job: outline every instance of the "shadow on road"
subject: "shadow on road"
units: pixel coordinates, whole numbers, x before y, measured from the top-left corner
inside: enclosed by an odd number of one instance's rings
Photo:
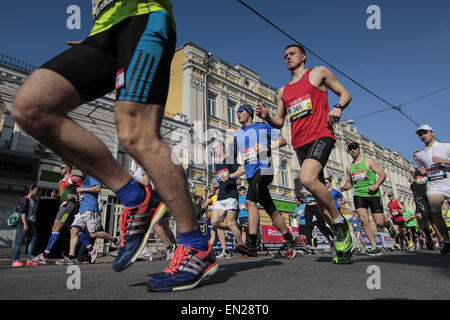
[[[227,264],[221,264],[219,260],[219,267],[218,271],[213,278],[209,278],[205,280],[201,283],[201,286],[206,285],[223,283],[227,281],[231,278],[235,276],[239,273],[246,270],[263,268],[263,267],[280,265],[284,263],[277,261],[280,258],[273,257],[263,260],[259,260],[245,259],[245,264],[243,260],[241,260],[239,262]],[[141,282],[130,285],[133,286],[146,286],[146,282]],[[148,274],[147,277],[152,277],[158,274],[157,272],[153,274]]]

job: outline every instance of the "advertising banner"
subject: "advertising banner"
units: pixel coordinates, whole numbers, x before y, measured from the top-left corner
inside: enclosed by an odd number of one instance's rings
[[[272,250],[276,251],[281,249],[283,247],[284,239],[282,235],[274,225],[261,225],[261,236],[263,247],[267,250]],[[394,239],[390,237],[388,233],[384,232],[375,232],[375,239],[378,246],[386,248],[393,248],[395,243]],[[314,228],[312,235],[316,242],[316,249],[321,250],[329,250],[330,248],[328,239],[322,234],[318,228]],[[291,233],[298,238],[298,227],[288,227]],[[363,232],[362,237],[364,244],[370,247],[371,245],[367,237]],[[351,231],[355,246],[358,246],[356,238]]]
[[[211,236],[211,231],[213,228],[209,221],[198,221],[199,226],[203,236],[204,236],[209,240]],[[234,236],[232,232],[230,231],[225,231],[225,235],[227,250],[230,252],[234,252]],[[219,253],[223,251],[222,246],[218,238],[217,233],[216,234],[215,240],[212,246],[213,246],[213,250]]]

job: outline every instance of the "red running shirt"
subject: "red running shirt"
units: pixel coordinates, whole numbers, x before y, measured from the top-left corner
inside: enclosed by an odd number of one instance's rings
[[[400,212],[400,214],[394,214],[397,213],[393,211],[401,210],[400,209],[398,202],[398,200],[395,200],[388,203],[388,206],[391,212],[392,220],[396,222],[399,222],[404,221],[403,216]]]
[[[286,84],[284,88],[282,99],[287,115],[291,122],[292,147],[296,149],[311,142],[323,137],[330,137],[336,140],[333,131],[333,127],[331,123],[327,122],[327,116],[329,112],[327,93],[312,85],[309,80],[309,74],[314,69],[308,69],[300,80],[293,84]]]

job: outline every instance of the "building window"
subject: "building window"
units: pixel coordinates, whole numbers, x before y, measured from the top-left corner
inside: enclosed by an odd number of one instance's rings
[[[0,137],[0,148],[4,148],[9,149],[11,145],[13,135],[14,131],[14,121],[10,114],[5,114],[4,122],[3,123],[3,127],[1,128]]]
[[[228,116],[228,120],[231,124],[235,124],[237,123],[236,118],[236,104],[235,104],[230,101],[228,101],[227,112]]]
[[[119,145],[119,148],[117,158],[118,163],[128,172],[130,172],[131,168],[131,158],[126,152],[123,147]]]
[[[286,160],[282,160],[280,164],[280,185],[283,187],[289,188],[289,179],[287,162]]]
[[[211,93],[209,93],[208,96],[208,116],[218,117],[217,110],[217,96]]]

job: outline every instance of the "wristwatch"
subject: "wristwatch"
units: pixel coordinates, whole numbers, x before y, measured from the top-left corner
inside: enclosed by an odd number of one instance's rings
[[[342,110],[344,110],[344,107],[338,103],[333,107],[338,108]]]

